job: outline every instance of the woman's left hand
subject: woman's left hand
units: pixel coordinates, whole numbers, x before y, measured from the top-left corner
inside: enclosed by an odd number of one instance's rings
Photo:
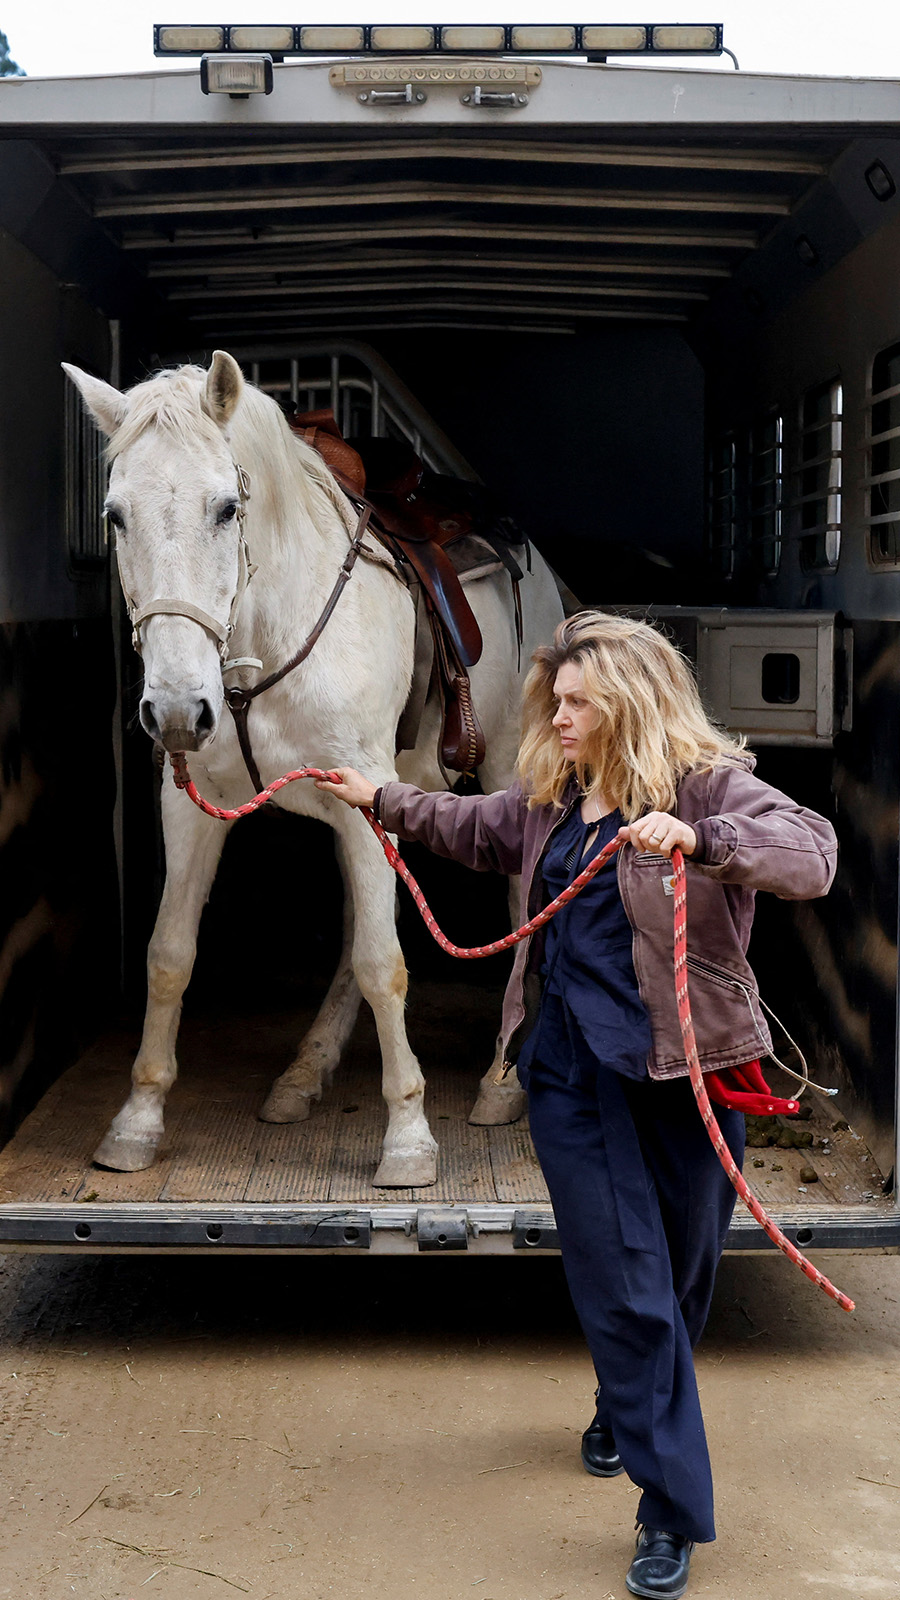
[[[694,829],[676,817],[669,814],[654,811],[635,822],[619,829],[618,838],[624,842],[628,842],[641,851],[670,856],[674,848],[679,848],[685,857],[690,857],[696,849],[697,839]]]

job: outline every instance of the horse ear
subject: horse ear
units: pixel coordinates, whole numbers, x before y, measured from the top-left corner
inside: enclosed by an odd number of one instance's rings
[[[125,397],[114,387],[70,364],[62,362],[63,370],[79,390],[85,404],[101,431],[109,438],[120,428],[125,419],[127,404]]]
[[[224,426],[230,421],[240,400],[244,384],[243,374],[231,354],[217,349],[213,354],[211,364],[207,373],[202,395],[202,406],[219,426]]]

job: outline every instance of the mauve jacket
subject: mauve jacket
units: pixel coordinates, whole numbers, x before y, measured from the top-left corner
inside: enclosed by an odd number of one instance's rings
[[[746,958],[757,888],[799,901],[826,894],[836,869],[837,842],[831,823],[753,776],[750,757],[688,774],[678,787],[675,813],[697,833],[697,852],[686,861],[689,989],[701,1064],[705,1072],[742,1064],[768,1053],[772,1041],[760,1007],[756,981]],[[572,779],[561,810],[549,805],[530,808],[519,784],[485,797],[426,792],[400,782],[385,783],[375,801],[385,829],[477,870],[523,875],[523,919],[535,915],[549,899],[540,868],[549,840],[578,802],[577,784]],[[688,1074],[676,1008],[673,971],[673,908],[670,859],[626,846],[615,857],[621,898],[633,930],[633,958],[640,994],[650,1018],[653,1045],[648,1060],[649,1074],[659,1080]],[[541,933],[516,945],[514,965],[504,1000],[502,1030],[505,1062],[511,1064],[535,1020],[540,1000]]]

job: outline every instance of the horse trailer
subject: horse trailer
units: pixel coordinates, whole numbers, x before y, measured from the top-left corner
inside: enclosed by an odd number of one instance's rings
[[[835,888],[823,901],[760,903],[751,956],[792,1067],[804,1052],[813,1082],[805,1121],[752,1130],[746,1178],[791,1240],[814,1249],[900,1250],[896,1186],[900,751],[900,82],[794,78],[593,60],[586,36],[569,58],[520,50],[505,32],[496,54],[436,49],[430,28],[379,45],[367,28],[343,56],[313,30],[307,59],[242,64],[237,30],[201,29],[202,67],[129,76],[0,82],[0,736],[0,1084],[6,1144],[0,1158],[0,1250],[544,1252],[556,1248],[552,1214],[524,1125],[470,1126],[466,1109],[493,1050],[505,958],[461,969],[434,948],[403,898],[399,922],[412,979],[409,1022],[442,1155],[434,1187],[389,1191],[371,1186],[383,1121],[373,1027],[363,1016],[338,1075],[306,1123],[259,1122],[263,1093],[326,989],[341,938],[340,890],[327,829],[270,808],[235,827],[203,921],[165,1147],[151,1168],[124,1174],[92,1164],[91,1153],[127,1085],[142,994],[144,955],[160,894],[159,763],[136,718],[141,676],[102,519],[106,469],[101,440],[60,368],[64,361],[124,389],[154,370],[230,351],[248,378],[292,411],[331,407],[348,437],[406,437],[435,471],[483,482],[581,602],[653,615],[694,660],[707,706],[725,726],[747,734],[762,777],[835,820],[842,850]],[[410,853],[440,922],[463,944],[505,932],[505,885]],[[728,1248],[771,1247],[738,1207]]]

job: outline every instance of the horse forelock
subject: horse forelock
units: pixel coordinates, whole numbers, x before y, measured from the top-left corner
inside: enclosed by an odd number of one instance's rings
[[[174,369],[166,369],[137,385],[127,393],[127,411],[123,423],[108,442],[107,455],[112,462],[150,429],[169,434],[190,445],[209,445],[220,441],[221,433],[215,422],[202,407],[201,396],[206,374],[202,368],[189,365]]]

